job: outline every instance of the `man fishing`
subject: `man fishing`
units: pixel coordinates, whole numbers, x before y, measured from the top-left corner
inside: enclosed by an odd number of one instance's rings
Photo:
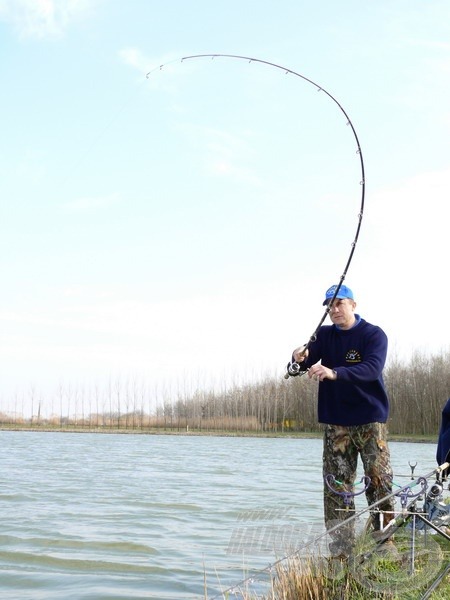
[[[329,316],[333,324],[319,327],[315,341],[294,350],[292,359],[309,378],[319,382],[318,397],[318,419],[324,426],[323,460],[325,525],[331,534],[330,552],[333,556],[344,558],[351,554],[355,543],[354,520],[336,529],[336,524],[345,520],[351,514],[345,508],[354,509],[353,497],[346,506],[344,496],[335,493],[325,484],[326,475],[332,475],[342,491],[352,491],[355,481],[359,454],[361,458],[365,475],[371,479],[365,494],[370,506],[392,492],[392,471],[388,446],[386,422],[389,414],[389,402],[382,375],[387,353],[387,336],[380,327],[370,324],[355,313],[356,304],[352,290],[342,284],[335,296],[337,286],[330,287],[326,292],[323,305],[329,307]],[[383,528],[393,519],[394,499],[390,498],[378,505],[378,511],[371,516],[374,532]],[[385,551],[396,551],[391,539],[383,544]]]

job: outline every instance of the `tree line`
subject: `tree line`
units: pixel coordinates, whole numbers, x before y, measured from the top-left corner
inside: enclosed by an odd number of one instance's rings
[[[20,426],[43,427],[142,430],[259,433],[316,432],[320,429],[317,419],[317,383],[301,376],[292,378],[266,377],[255,383],[232,385],[219,391],[199,389],[192,392],[179,390],[155,401],[155,392],[135,382],[116,382],[103,391],[98,388],[91,390],[59,387],[56,398],[52,398],[50,414],[44,417],[43,402],[34,389],[30,390],[32,408],[30,417],[25,418],[20,411],[20,399],[16,399],[13,410],[6,410],[0,403],[0,423]],[[396,358],[390,359],[384,371],[384,377],[391,404],[389,430],[391,434],[408,435],[436,435],[439,431],[443,407],[450,395],[450,351],[429,355],[416,351],[406,363]]]
[[[288,380],[269,378],[258,383],[234,388],[219,394],[199,392],[187,400],[179,400],[169,411],[173,410],[178,420],[184,421],[187,427],[217,429],[227,422],[227,427],[243,431],[282,432],[290,431],[313,432],[318,431],[317,404],[317,394],[318,384],[301,375]],[[390,434],[434,435],[439,431],[443,407],[450,395],[450,351],[431,356],[418,352],[414,353],[407,364],[395,359],[390,361],[383,374],[391,405],[389,428]]]

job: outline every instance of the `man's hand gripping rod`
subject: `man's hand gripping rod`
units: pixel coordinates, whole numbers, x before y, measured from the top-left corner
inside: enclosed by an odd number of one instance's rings
[[[284,376],[285,379],[289,379],[291,377],[304,375],[308,370],[301,370],[301,366],[298,362],[292,361],[287,364],[286,368],[286,372]],[[305,356],[308,349],[311,341],[316,341],[311,339],[308,343],[304,345],[304,349],[301,356]]]
[[[344,280],[345,276],[345,271],[340,280],[339,284],[336,287],[335,291],[331,300],[327,303],[325,311],[321,319],[314,332],[310,337],[308,341],[305,345],[301,355],[305,356],[311,344],[315,342],[317,338],[317,334],[319,330],[329,313],[336,297]],[[291,377],[304,375],[308,371],[301,368],[301,364],[294,361],[287,363],[286,372],[283,378],[288,379]],[[347,270],[349,262],[347,264],[346,270]]]

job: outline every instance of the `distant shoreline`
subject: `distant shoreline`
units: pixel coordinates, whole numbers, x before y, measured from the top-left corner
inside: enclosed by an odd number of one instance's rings
[[[200,437],[244,437],[267,438],[308,439],[322,439],[322,434],[320,431],[314,432],[241,432],[186,430],[179,430],[135,428],[97,427],[76,426],[70,427],[24,426],[10,425],[12,426],[0,425],[0,431],[44,432],[61,433],[84,433],[107,434],[148,435],[164,435]],[[389,436],[388,441],[408,443],[437,443],[438,435],[434,436],[407,434],[393,434]]]

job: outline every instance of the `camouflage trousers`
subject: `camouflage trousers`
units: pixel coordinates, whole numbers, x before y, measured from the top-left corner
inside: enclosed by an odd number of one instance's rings
[[[353,497],[341,494],[345,492],[358,493],[357,485],[364,485],[356,483],[358,457],[361,457],[365,475],[371,479],[365,494],[369,506],[377,502],[392,492],[392,469],[390,463],[390,455],[387,440],[387,427],[382,422],[355,426],[325,425],[323,452],[324,508],[325,524],[328,531],[354,514],[355,507]],[[331,540],[330,549],[333,554],[350,554],[355,542],[355,520],[330,533]],[[390,498],[377,506],[371,517],[373,530],[380,530],[394,517],[393,512],[395,504],[394,498]],[[332,487],[342,495],[331,491],[325,482],[326,475],[333,475],[335,482]]]

